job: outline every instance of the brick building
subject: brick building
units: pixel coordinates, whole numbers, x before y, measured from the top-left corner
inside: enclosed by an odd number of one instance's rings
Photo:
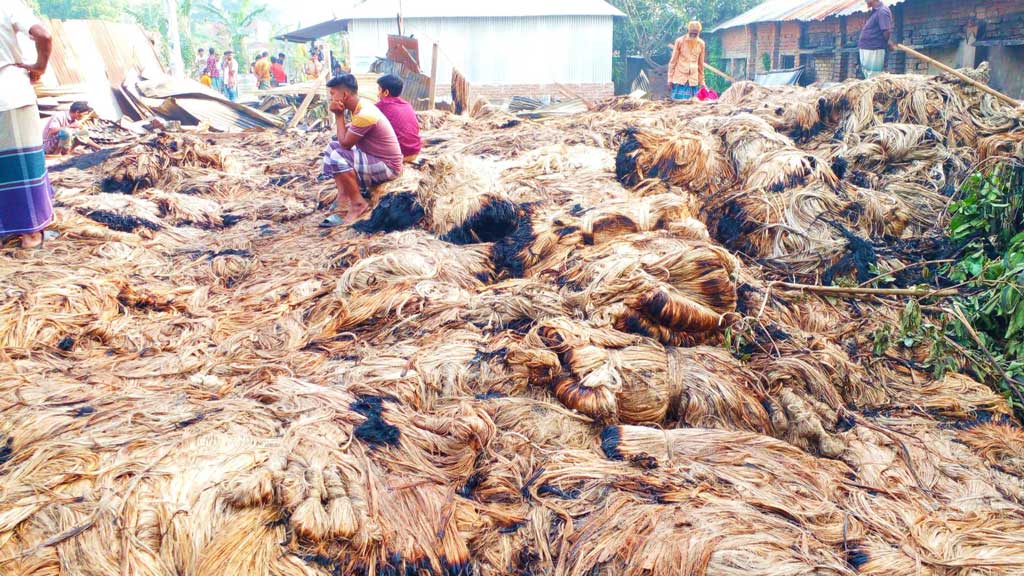
[[[837,82],[860,76],[857,41],[868,16],[864,0],[770,0],[714,28],[722,43],[722,65],[736,78],[751,78],[754,74],[765,71],[765,61],[775,70],[805,66],[802,83]],[[950,66],[957,67],[975,66],[986,60],[991,64],[991,86],[1015,97],[1024,96],[1024,0],[883,0],[893,11],[895,40]],[[899,52],[889,53],[886,66],[890,73],[937,74],[933,66]]]

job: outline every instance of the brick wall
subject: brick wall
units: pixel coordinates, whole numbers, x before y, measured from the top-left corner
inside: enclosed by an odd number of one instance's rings
[[[749,36],[745,27],[738,27],[725,30],[719,33],[721,39],[723,52],[723,57],[727,59],[742,58],[747,58],[750,48]]]
[[[1006,47],[970,47],[963,41],[968,23],[977,22],[979,40],[1018,38],[1024,37],[1024,0],[908,0],[893,7],[894,17],[902,13],[903,27],[900,41],[910,46],[923,46],[918,50],[950,66],[974,65],[984,60],[992,60],[992,85],[1018,96],[1024,93],[1024,48]],[[856,75],[858,59],[856,44],[869,14],[860,12],[846,18],[845,35],[841,33],[840,19],[836,17],[805,23],[802,33],[798,22],[784,22],[777,48],[775,38],[775,22],[756,23],[756,55],[752,64],[760,71],[762,54],[769,53],[777,65],[782,56],[800,49],[820,53],[804,53],[799,63],[808,66],[805,79],[818,82],[837,81]],[[751,57],[751,40],[747,26],[720,32],[727,58]],[[924,62],[909,57],[902,53],[890,54],[887,64],[889,72],[902,73],[935,74],[938,70]],[[842,51],[834,51],[838,42]]]
[[[471,94],[473,98],[480,97],[487,99],[509,99],[513,96],[522,96],[535,98],[552,97],[562,100],[568,99],[566,95],[561,92],[556,85],[481,85],[471,84]],[[605,84],[561,84],[566,88],[579,95],[589,100],[597,100],[614,96],[614,83]],[[451,100],[451,86],[439,84],[436,92],[438,100]]]

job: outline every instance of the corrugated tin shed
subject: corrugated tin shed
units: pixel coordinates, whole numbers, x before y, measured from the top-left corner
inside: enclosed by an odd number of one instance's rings
[[[855,13],[869,11],[864,0],[768,0],[746,12],[712,28],[711,32],[763,22],[788,21],[817,21],[836,16],[847,16]],[[906,0],[887,0],[886,4],[890,6],[902,3]]]
[[[626,15],[604,0],[516,0],[512,1],[476,0],[368,0],[364,3],[356,6],[348,18],[352,20],[379,19],[395,19],[400,10],[404,18],[441,18],[452,17],[475,18],[557,16],[624,16]]]
[[[47,71],[41,81],[46,88],[72,87],[84,96],[103,119],[117,120],[121,115],[121,110],[111,89],[117,88],[131,72],[150,77],[165,75],[154,45],[147,33],[139,25],[87,20],[47,20],[46,24],[53,37],[53,47]],[[27,57],[34,59],[35,55],[33,46]]]

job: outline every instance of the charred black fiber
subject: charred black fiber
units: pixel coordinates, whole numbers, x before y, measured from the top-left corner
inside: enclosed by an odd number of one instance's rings
[[[507,237],[517,229],[519,217],[519,210],[517,205],[509,200],[499,199],[489,199],[460,226],[452,229],[440,238],[445,241],[460,245],[495,242]]]
[[[861,188],[871,188],[871,184],[869,175],[863,171],[857,170],[853,170],[850,182]]]
[[[74,348],[75,342],[74,338],[69,336],[65,336],[57,343],[57,348],[65,352],[69,352]]]
[[[868,563],[870,559],[868,552],[862,549],[859,545],[852,544],[847,546],[845,553],[847,563],[854,569],[859,571],[860,568]]]
[[[424,216],[424,211],[415,194],[407,191],[385,195],[373,210],[369,219],[359,221],[351,227],[357,231],[366,234],[381,232],[388,233],[398,231],[407,230],[416,226],[421,222]]]
[[[758,224],[748,219],[740,203],[731,199],[705,221],[714,222],[713,231],[714,237],[724,246],[735,252],[746,253],[750,252],[748,242],[744,239],[749,235],[755,233],[758,228]]]
[[[838,230],[847,239],[847,253],[837,262],[826,270],[822,277],[822,282],[826,285],[832,285],[835,278],[844,275],[853,268],[856,272],[857,281],[863,283],[872,279],[875,275],[873,271],[878,264],[878,258],[873,244],[850,231],[841,224],[831,220],[824,220]]]
[[[500,276],[504,274],[512,278],[522,278],[525,273],[526,266],[523,256],[524,251],[535,241],[531,218],[528,207],[519,215],[515,230],[510,234],[497,241],[491,248],[491,258],[495,266],[496,273]]]
[[[856,426],[856,420],[854,416],[850,414],[840,414],[835,427],[837,432],[844,432],[848,431]]]
[[[526,521],[521,521],[501,526],[498,530],[500,534],[513,534],[526,525]]]
[[[157,224],[147,220],[131,216],[122,215],[112,212],[101,210],[95,210],[89,212],[85,215],[92,220],[102,224],[113,230],[121,232],[132,232],[141,227],[151,230],[159,230],[161,227]]]
[[[460,496],[467,499],[472,498],[472,494],[473,492],[485,478],[484,473],[476,472],[469,477],[464,484],[457,488],[456,493]]]
[[[510,119],[497,126],[498,129],[506,129],[511,128],[517,126],[522,122],[518,119]]]
[[[628,128],[623,132],[624,138],[616,155],[616,179],[625,186],[634,186],[641,180],[637,165],[635,155],[636,151],[642,148],[641,144],[636,137],[637,129],[633,128]]]
[[[442,576],[477,576],[477,572],[473,564],[472,564],[467,561],[451,562],[444,554],[440,558],[442,570]]]
[[[544,484],[538,488],[537,493],[542,496],[549,495],[568,500],[574,500],[578,499],[581,493],[580,488],[573,488],[569,490],[564,490],[548,484]]]
[[[624,456],[620,450],[621,438],[620,428],[617,426],[606,426],[601,433],[601,448],[606,457],[612,460],[623,460]]]
[[[838,179],[843,180],[847,172],[849,165],[848,161],[842,155],[838,155],[832,160],[831,167],[832,171],[834,172]]]
[[[223,227],[231,227],[235,225],[244,219],[244,216],[238,215],[228,214],[224,214],[221,219]]]
[[[13,439],[9,435],[4,442],[0,446],[0,466],[10,460],[13,456]]]
[[[354,434],[358,438],[371,445],[388,445],[393,446],[398,444],[400,440],[400,431],[397,427],[386,422],[383,417],[383,399],[375,396],[361,396],[349,406],[353,411],[366,417],[365,421],[355,428]]]
[[[96,408],[92,406],[87,405],[76,408],[72,415],[72,416],[77,418],[85,416],[90,415],[96,412]]]
[[[147,175],[141,178],[122,180],[113,176],[107,176],[102,179],[100,187],[103,192],[112,193],[133,194],[136,190],[152,188],[155,184]]]
[[[188,427],[205,420],[206,415],[202,413],[198,413],[192,417],[179,422],[175,426],[176,429],[182,429]]]
[[[898,100],[894,99],[886,111],[884,115],[884,123],[898,123],[900,120],[898,104]]]
[[[487,391],[487,392],[474,395],[474,399],[484,401],[489,400],[506,398],[508,396],[504,393],[499,391],[493,391]]]

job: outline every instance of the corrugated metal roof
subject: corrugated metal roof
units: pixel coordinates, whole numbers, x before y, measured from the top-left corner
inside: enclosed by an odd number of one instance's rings
[[[286,41],[300,43],[309,42],[328,35],[339,33],[348,29],[348,21],[343,19],[333,19],[316,24],[277,36],[274,38]]]
[[[400,10],[404,18],[427,18],[468,17],[472,18],[550,16],[626,16],[622,12],[604,0],[521,0],[507,1],[485,0],[367,0],[354,8],[349,18],[353,20],[382,19],[394,19]]]
[[[746,12],[714,27],[711,32],[762,22],[791,21],[818,21],[835,16],[845,16],[860,12],[867,12],[868,8],[864,0],[769,0]],[[890,6],[902,3],[906,0],[886,0],[886,4]]]

